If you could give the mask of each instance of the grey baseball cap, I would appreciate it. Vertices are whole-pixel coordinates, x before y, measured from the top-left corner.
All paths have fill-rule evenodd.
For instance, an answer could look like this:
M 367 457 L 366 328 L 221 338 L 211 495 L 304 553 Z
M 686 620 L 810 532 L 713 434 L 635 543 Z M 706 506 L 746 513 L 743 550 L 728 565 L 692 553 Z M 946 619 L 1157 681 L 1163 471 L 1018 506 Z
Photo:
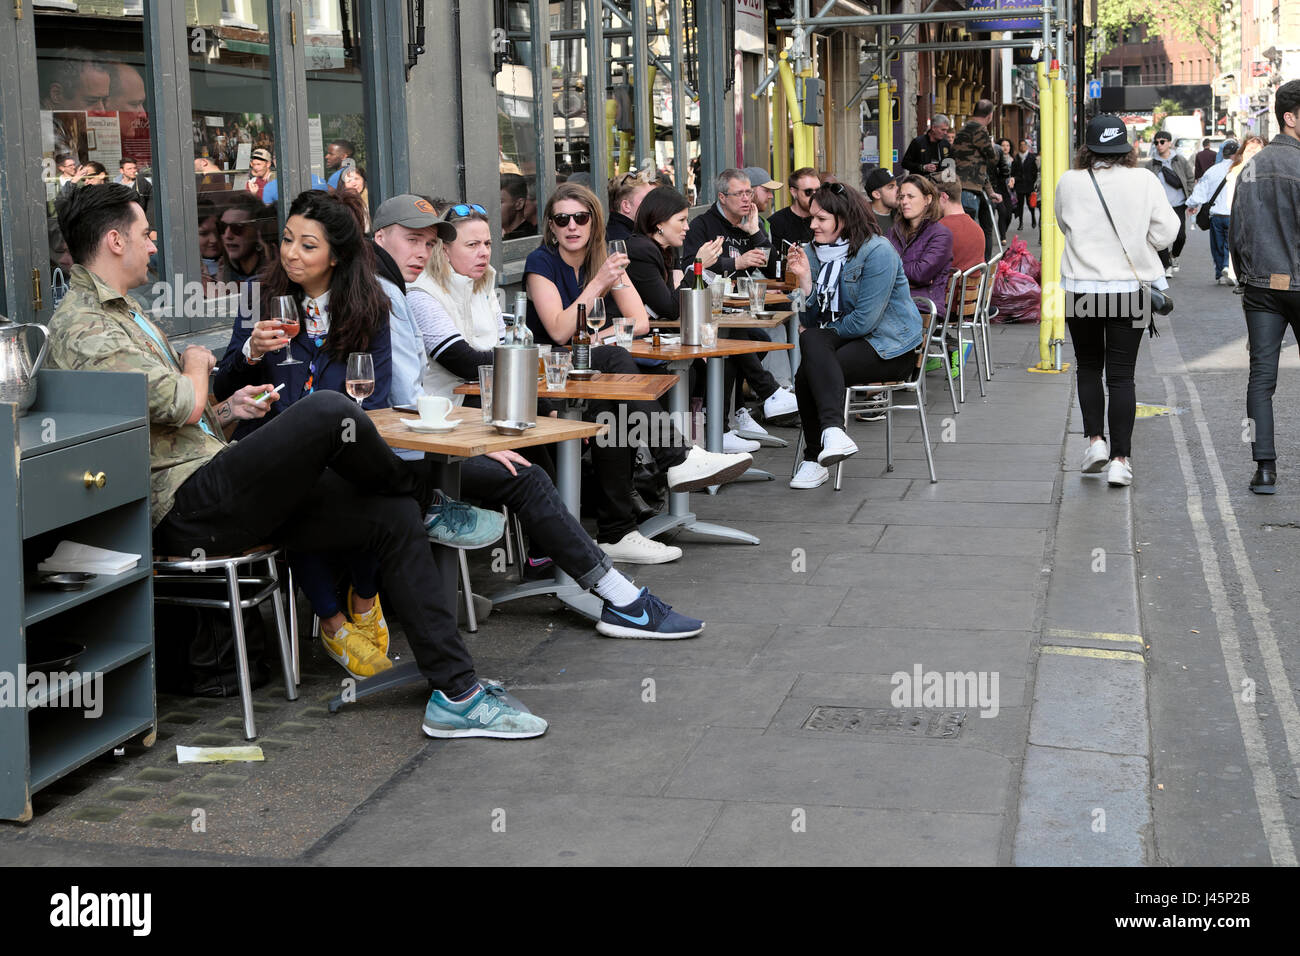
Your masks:
M 384 201 L 376 211 L 372 221 L 372 231 L 376 232 L 391 225 L 401 225 L 411 229 L 434 228 L 439 239 L 450 242 L 456 239 L 456 230 L 453 224 L 442 220 L 431 203 L 419 196 L 411 194 L 401 194 Z
M 767 171 L 758 167 L 746 167 L 743 171 L 749 180 L 752 187 L 764 187 L 770 190 L 777 190 L 782 188 L 783 184 L 773 179 Z

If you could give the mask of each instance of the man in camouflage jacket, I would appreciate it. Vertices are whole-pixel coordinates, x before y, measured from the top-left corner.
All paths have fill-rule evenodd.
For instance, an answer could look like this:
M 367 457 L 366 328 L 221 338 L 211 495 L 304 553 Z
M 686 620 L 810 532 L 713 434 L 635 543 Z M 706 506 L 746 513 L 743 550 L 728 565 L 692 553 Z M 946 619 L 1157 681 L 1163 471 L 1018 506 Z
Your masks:
M 993 102 L 983 98 L 976 103 L 972 116 L 956 135 L 952 153 L 963 190 L 962 205 L 966 212 L 981 225 L 986 235 L 986 258 L 992 253 L 993 217 L 991 211 L 981 202 L 980 194 L 984 195 L 989 203 L 1001 203 L 1005 198 L 993 190 L 987 170 L 998 161 L 988 128 L 992 120 Z

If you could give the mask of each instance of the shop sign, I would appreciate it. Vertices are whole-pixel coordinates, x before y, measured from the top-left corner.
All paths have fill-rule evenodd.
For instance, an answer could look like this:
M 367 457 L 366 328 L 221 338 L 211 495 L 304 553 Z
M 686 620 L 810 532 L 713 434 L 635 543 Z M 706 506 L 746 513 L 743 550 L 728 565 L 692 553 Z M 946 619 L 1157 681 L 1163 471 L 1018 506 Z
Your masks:
M 765 0 L 735 0 L 735 46 L 737 50 L 749 53 L 765 53 Z

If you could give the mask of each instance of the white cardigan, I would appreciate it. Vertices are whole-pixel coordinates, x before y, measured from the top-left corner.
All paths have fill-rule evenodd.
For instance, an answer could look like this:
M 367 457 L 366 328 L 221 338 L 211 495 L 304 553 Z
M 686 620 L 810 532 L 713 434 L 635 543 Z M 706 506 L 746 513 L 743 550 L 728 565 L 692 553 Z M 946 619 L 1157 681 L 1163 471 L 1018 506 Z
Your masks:
M 1140 279 L 1164 288 L 1164 269 L 1156 251 L 1170 246 L 1178 235 L 1179 221 L 1158 180 L 1147 169 L 1112 166 L 1094 170 L 1096 178 L 1136 272 L 1131 270 L 1086 170 L 1070 170 L 1062 175 L 1055 192 L 1055 213 L 1066 240 L 1060 259 L 1062 286 L 1068 291 L 1135 291 Z
M 408 284 L 408 295 L 426 294 L 432 297 L 445 311 L 455 329 L 470 347 L 478 351 L 491 351 L 501 338 L 502 311 L 495 293 L 495 273 L 489 265 L 485 289 L 477 293 L 472 290 L 475 281 L 452 271 L 449 280 L 450 289 L 444 289 L 426 273 L 422 273 L 414 282 Z M 423 379 L 423 393 L 430 395 L 445 395 L 456 405 L 462 404 L 464 396 L 454 394 L 453 389 L 463 381 L 436 361 L 436 356 L 431 356 L 426 366 Z

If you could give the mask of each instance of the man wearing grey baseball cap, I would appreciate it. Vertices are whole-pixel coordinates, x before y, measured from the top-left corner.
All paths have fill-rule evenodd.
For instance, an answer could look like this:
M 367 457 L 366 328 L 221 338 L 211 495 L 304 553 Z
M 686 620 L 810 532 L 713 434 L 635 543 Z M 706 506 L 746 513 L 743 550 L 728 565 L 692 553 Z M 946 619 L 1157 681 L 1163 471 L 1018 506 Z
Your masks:
M 381 232 L 393 226 L 399 226 L 409 230 L 433 229 L 436 237 L 444 241 L 454 241 L 456 234 L 454 225 L 441 219 L 435 208 L 428 200 L 413 194 L 400 194 L 387 200 L 380 205 L 372 220 L 372 227 L 377 241 Z

